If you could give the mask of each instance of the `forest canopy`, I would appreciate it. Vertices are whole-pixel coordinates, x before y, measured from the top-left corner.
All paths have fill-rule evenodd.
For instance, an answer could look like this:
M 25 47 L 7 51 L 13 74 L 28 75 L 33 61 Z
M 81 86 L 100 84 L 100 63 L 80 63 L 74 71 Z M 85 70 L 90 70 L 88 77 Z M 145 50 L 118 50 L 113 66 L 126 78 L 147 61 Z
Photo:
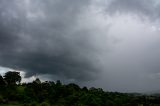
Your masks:
M 91 88 L 84 87 L 80 87 L 79 85 L 72 83 L 66 84 L 62 84 L 60 80 L 55 81 L 57 82 L 51 81 L 47 81 L 41 82 L 40 78 L 36 78 L 33 82 L 27 83 L 20 83 L 22 78 L 21 79 L 20 72 L 14 72 L 8 71 L 10 72 L 6 72 L 4 76 L 0 76 L 0 105 L 3 106 L 32 106 L 137 106 L 141 104 L 148 106 L 152 106 L 152 104 L 160 104 L 160 97 L 158 96 L 154 96 L 153 95 L 151 100 L 150 98 L 151 96 L 147 96 L 139 94 L 128 93 L 110 92 L 109 92 L 102 90 L 104 89 L 91 87 Z

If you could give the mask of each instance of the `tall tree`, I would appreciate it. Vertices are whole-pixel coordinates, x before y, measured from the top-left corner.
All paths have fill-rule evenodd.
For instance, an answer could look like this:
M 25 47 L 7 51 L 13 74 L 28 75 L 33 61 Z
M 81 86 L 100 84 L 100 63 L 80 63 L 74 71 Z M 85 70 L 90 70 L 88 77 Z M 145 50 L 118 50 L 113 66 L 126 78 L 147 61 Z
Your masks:
M 0 85 L 5 85 L 6 84 L 5 81 L 1 75 L 0 76 Z
M 17 72 L 13 71 L 15 72 L 10 71 L 8 72 L 6 72 L 4 76 L 4 80 L 7 81 L 8 84 L 11 85 L 15 85 L 16 83 L 20 83 L 21 81 L 21 79 L 20 72 Z

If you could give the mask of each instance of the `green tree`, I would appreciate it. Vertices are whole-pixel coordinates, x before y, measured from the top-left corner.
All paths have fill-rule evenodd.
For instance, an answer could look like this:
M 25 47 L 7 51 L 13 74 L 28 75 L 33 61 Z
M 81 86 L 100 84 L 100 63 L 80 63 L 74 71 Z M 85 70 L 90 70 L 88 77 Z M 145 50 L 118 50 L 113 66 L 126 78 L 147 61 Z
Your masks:
M 6 84 L 5 81 L 1 75 L 0 76 L 0 85 L 5 85 Z
M 15 72 L 10 71 L 8 72 L 6 72 L 4 76 L 4 80 L 7 81 L 8 84 L 11 85 L 15 85 L 16 83 L 20 83 L 21 81 L 21 79 L 20 72 L 17 72 L 13 71 Z

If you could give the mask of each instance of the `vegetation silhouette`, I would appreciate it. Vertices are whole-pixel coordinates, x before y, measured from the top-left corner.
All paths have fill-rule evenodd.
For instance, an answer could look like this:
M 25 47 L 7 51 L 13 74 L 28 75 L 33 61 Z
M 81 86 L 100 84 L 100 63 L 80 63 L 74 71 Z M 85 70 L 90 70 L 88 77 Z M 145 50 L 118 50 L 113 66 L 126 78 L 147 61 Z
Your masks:
M 99 88 L 95 88 L 93 87 L 89 88 L 85 87 L 81 87 L 76 84 L 72 83 L 68 84 L 62 84 L 60 80 L 56 81 L 57 82 L 51 81 L 49 81 L 41 82 L 39 78 L 35 78 L 37 79 L 32 82 L 28 83 L 20 83 L 22 78 L 21 77 L 19 72 L 14 72 L 8 71 L 10 72 L 6 72 L 4 76 L 0 76 L 0 106 L 159 106 L 160 104 L 160 95 L 155 95 L 157 96 L 151 95 L 149 96 L 136 93 L 127 93 L 111 92 L 103 91 L 103 89 Z

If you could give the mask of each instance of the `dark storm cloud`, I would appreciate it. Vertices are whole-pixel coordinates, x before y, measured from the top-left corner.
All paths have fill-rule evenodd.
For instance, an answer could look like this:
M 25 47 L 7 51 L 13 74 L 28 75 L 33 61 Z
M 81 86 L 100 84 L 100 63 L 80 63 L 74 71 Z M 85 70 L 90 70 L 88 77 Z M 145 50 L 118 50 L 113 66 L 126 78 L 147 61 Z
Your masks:
M 54 79 L 61 79 L 64 81 L 75 81 L 79 82 L 84 81 L 80 84 L 85 84 L 89 86 L 103 87 L 105 89 L 120 91 L 143 91 L 159 89 L 160 73 L 159 71 L 160 55 L 159 57 L 160 51 L 159 47 L 160 37 L 159 38 L 160 24 L 159 20 L 160 12 L 160 4 L 159 0 L 10 0 L 0 0 L 0 66 L 6 67 L 9 67 L 3 70 L 9 70 L 8 68 L 12 68 L 19 69 L 26 72 L 26 76 L 29 77 L 37 74 L 43 78 L 47 76 L 50 81 L 50 78 Z M 4 69 L 0 67 L 0 71 Z
M 94 79 L 98 71 L 98 67 L 97 50 L 92 44 L 93 42 L 90 36 L 92 33 L 88 30 L 79 25 L 81 20 L 81 14 L 87 9 L 90 2 L 89 0 L 44 0 L 23 0 L 25 1 L 15 0 L 10 1 L 6 0 L 1 0 L 0 3 L 0 64 L 1 66 L 21 69 L 26 71 L 26 76 L 28 77 L 37 74 L 46 74 L 55 75 L 59 77 L 63 77 L 68 79 L 81 80 L 87 80 Z

